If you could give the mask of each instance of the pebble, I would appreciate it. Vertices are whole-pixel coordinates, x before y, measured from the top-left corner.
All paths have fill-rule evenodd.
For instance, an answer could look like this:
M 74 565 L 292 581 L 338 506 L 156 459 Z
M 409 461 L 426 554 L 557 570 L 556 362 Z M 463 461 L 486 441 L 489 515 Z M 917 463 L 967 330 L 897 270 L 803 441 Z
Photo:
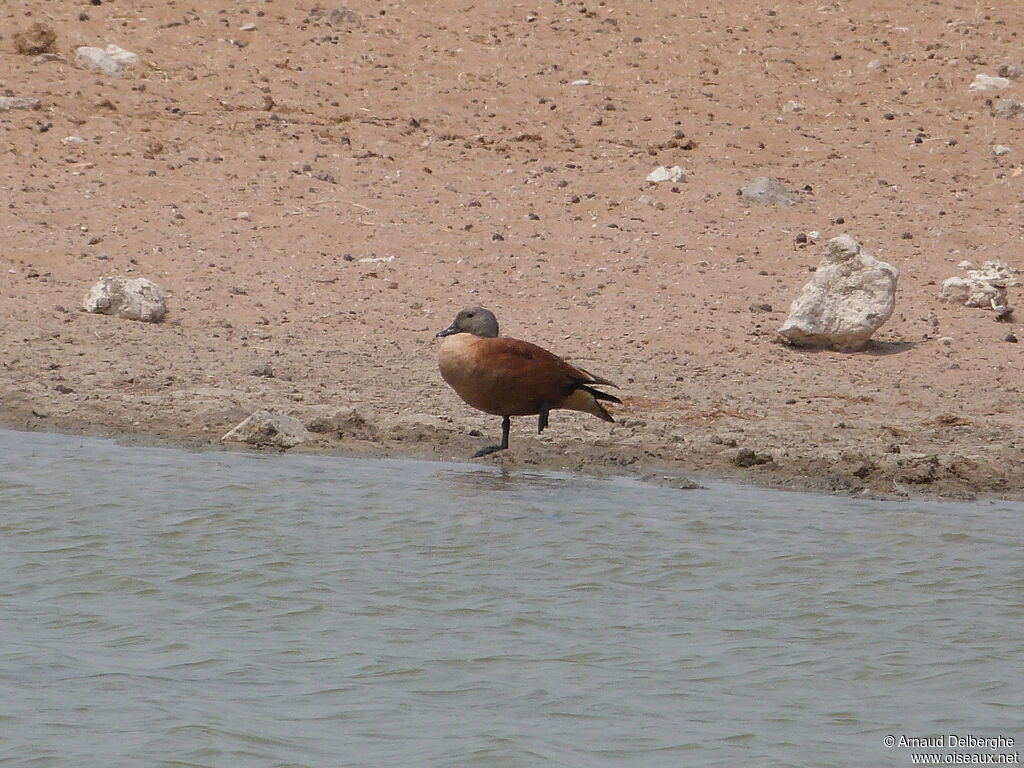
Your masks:
M 800 113 L 806 111 L 806 106 L 798 101 L 790 100 L 782 107 L 781 111 L 784 113 Z
M 992 151 L 995 156 L 1002 156 L 1010 152 L 1011 148 L 1007 146 L 1003 145 L 995 145 L 992 147 Z
M 978 73 L 974 80 L 969 86 L 969 90 L 976 91 L 987 91 L 1005 89 L 1013 84 L 1011 80 L 1004 77 L 992 76 L 981 73 Z
M 254 31 L 257 29 L 257 25 L 254 23 L 246 23 L 239 28 L 239 31 L 245 32 Z
M 1003 64 L 998 68 L 997 73 L 998 76 L 1017 80 L 1024 79 L 1024 66 L 1013 64 Z
M 18 109 L 28 109 L 33 110 L 39 108 L 41 103 L 38 98 L 26 97 L 0 96 L 0 112 Z
M 670 168 L 665 166 L 659 166 L 652 171 L 646 178 L 647 182 L 658 183 L 668 181 L 675 183 L 685 180 L 687 173 L 684 169 L 678 166 L 674 166 Z
M 119 77 L 124 75 L 126 71 L 139 63 L 139 56 L 116 45 L 110 44 L 105 50 L 96 47 L 84 46 L 77 49 L 75 56 L 76 63 L 81 67 L 113 76 Z
M 639 203 L 653 207 L 658 210 L 665 210 L 665 204 L 661 201 L 655 199 L 649 195 L 640 195 L 638 199 Z
M 801 201 L 796 193 L 791 191 L 779 180 L 766 177 L 758 177 L 741 190 L 741 195 L 749 202 L 766 205 L 794 206 Z
M 1018 343 L 1018 337 L 1013 333 L 1009 333 L 1004 337 L 1004 341 L 1011 343 Z
M 1007 119 L 1024 119 L 1024 104 L 1015 99 L 1009 98 L 1000 98 L 995 105 L 993 111 L 995 116 Z
M 737 467 L 745 468 L 772 463 L 775 460 L 771 454 L 758 452 L 748 448 L 741 448 L 737 453 L 733 461 Z

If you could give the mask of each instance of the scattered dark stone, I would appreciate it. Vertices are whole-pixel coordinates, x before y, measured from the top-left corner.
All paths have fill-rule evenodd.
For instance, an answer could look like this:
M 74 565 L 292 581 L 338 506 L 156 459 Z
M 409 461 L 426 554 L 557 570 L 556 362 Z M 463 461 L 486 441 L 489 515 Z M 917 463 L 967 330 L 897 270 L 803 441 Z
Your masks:
M 250 371 L 250 375 L 260 377 L 273 378 L 275 374 L 272 364 L 268 361 L 263 363 L 259 364 Z
M 1009 333 L 1004 337 L 1004 341 L 1011 343 L 1018 343 L 1018 337 L 1013 333 Z
M 797 403 L 797 400 L 793 398 L 789 398 L 784 402 L 788 405 L 792 405 Z
M 865 463 L 856 469 L 852 474 L 856 477 L 860 479 L 864 479 L 874 470 L 874 466 L 870 464 Z
M 995 318 L 997 322 L 1011 322 L 1013 319 L 1013 309 L 1008 306 L 1001 306 L 995 309 L 996 314 Z
M 474 437 L 481 437 L 483 434 L 480 430 L 476 429 L 471 429 L 468 433 L 469 436 Z
M 884 119 L 889 120 L 894 120 L 895 116 L 895 114 L 891 112 L 888 112 L 883 115 Z
M 493 233 L 491 237 L 492 241 L 504 241 L 505 239 L 501 234 L 497 233 Z
M 905 232 L 901 234 L 901 239 L 908 240 L 914 239 L 913 238 L 913 234 L 909 232 Z
M 835 219 L 835 224 L 840 225 L 844 224 L 846 222 L 845 221 L 844 217 L 839 217 Z
M 767 303 L 758 303 L 749 305 L 748 309 L 752 312 L 764 312 L 769 313 L 773 311 L 773 309 L 771 305 Z
M 54 388 L 58 393 L 65 394 L 69 394 L 75 392 L 72 388 L 62 383 L 58 383 Z
M 899 480 L 910 484 L 925 485 L 934 482 L 938 477 L 940 464 L 937 455 L 910 457 L 898 460 L 898 466 L 900 470 Z
M 798 233 L 795 238 L 795 242 L 798 244 L 806 244 L 808 241 L 808 236 L 804 233 Z
M 539 215 L 535 214 L 537 213 L 529 213 L 527 218 L 535 221 L 540 219 Z
M 744 468 L 773 463 L 775 459 L 769 454 L 757 452 L 748 448 L 741 448 L 738 452 L 734 460 L 734 464 L 739 467 Z
M 314 175 L 313 178 L 330 184 L 337 184 L 335 177 L 331 174 L 325 171 L 322 171 Z

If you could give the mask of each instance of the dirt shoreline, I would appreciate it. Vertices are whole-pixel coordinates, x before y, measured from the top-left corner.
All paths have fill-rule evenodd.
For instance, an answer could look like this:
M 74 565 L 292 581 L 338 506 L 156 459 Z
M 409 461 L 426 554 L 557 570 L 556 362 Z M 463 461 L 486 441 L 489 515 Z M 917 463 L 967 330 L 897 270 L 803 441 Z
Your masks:
M 291 410 L 294 416 L 303 416 L 315 432 L 310 441 L 290 450 L 295 453 L 362 458 L 402 458 L 496 465 L 513 472 L 518 469 L 568 471 L 599 477 L 622 475 L 681 489 L 695 488 L 708 481 L 724 480 L 780 490 L 824 492 L 884 499 L 926 498 L 966 500 L 987 497 L 1018 500 L 1024 497 L 1014 489 L 1021 478 L 997 458 L 965 457 L 962 443 L 956 452 L 894 454 L 887 452 L 876 455 L 852 450 L 852 444 L 828 456 L 796 455 L 792 443 L 760 431 L 755 438 L 748 430 L 745 444 L 716 435 L 697 443 L 670 426 L 635 418 L 623 417 L 610 434 L 602 435 L 575 424 L 574 438 L 556 436 L 541 440 L 528 433 L 515 434 L 510 451 L 479 459 L 470 458 L 475 450 L 493 441 L 494 423 L 464 429 L 423 413 L 399 417 L 365 418 L 363 410 L 322 408 Z M 284 453 L 273 447 L 254 447 L 219 439 L 234 423 L 207 424 L 198 432 L 185 432 L 173 417 L 160 424 L 150 420 L 144 430 L 107 412 L 95 419 L 83 419 L 78 414 L 52 419 L 35 409 L 5 408 L 0 415 L 0 428 L 105 438 L 129 445 L 173 447 L 187 450 Z M 773 452 L 750 447 L 772 445 L 787 456 L 778 462 Z
M 994 109 L 1000 98 L 1024 99 L 1024 68 L 1000 92 L 972 92 L 974 77 L 1020 61 L 1021 17 L 1014 1 L 966 10 L 947 0 L 925 6 L 874 0 L 848 8 L 783 0 L 770 5 L 557 2 L 537 10 L 502 4 L 352 2 L 342 6 L 165 1 L 74 6 L 17 0 L 0 17 L 0 84 L 7 95 L 40 102 L 0 113 L 0 182 L 10 198 L 0 208 L 0 424 L 205 448 L 256 409 L 273 409 L 327 429 L 302 451 L 462 459 L 497 437 L 500 421 L 471 411 L 443 384 L 436 370 L 434 336 L 463 305 L 483 304 L 496 312 L 504 333 L 534 342 L 623 386 L 616 426 L 558 412 L 539 439 L 529 419 L 514 420 L 511 449 L 506 466 L 731 478 L 767 486 L 892 496 L 1021 498 L 1023 491 L 1020 324 L 995 321 L 994 312 L 939 303 L 939 286 L 967 261 L 1002 260 L 1017 268 L 1024 225 L 1024 121 Z M 894 314 L 862 353 L 806 352 L 780 344 L 775 334 L 830 238 L 844 233 L 901 271 Z M 150 278 L 171 292 L 170 315 L 158 325 L 80 312 L 89 286 L 108 275 Z M 138 54 L 141 62 L 119 77 L 87 71 L 74 62 L 77 47 L 113 44 Z M 736 191 L 761 175 L 781 179 L 800 201 L 789 207 L 749 205 Z M 19 53 L 13 36 L 38 20 L 54 31 L 53 56 Z M 661 165 L 686 169 L 685 182 L 647 183 L 646 175 Z

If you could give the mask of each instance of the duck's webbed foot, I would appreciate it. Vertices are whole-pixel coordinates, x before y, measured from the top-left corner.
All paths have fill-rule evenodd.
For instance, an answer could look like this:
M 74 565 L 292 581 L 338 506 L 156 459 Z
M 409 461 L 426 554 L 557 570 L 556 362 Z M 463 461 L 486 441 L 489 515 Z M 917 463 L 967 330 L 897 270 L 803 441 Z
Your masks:
M 484 448 L 473 454 L 472 458 L 477 458 L 488 455 L 492 453 L 508 449 L 510 426 L 510 417 L 504 416 L 502 423 L 502 437 L 500 445 L 495 445 Z

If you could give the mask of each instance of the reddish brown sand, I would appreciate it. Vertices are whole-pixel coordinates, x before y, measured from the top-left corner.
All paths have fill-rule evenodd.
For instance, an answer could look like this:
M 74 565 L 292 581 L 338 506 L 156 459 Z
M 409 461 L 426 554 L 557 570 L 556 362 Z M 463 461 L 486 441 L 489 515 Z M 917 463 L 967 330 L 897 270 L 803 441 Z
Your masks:
M 6 426 L 210 445 L 254 409 L 273 408 L 324 429 L 304 450 L 461 459 L 499 437 L 500 419 L 471 411 L 439 379 L 434 336 L 461 306 L 480 303 L 496 311 L 505 333 L 537 343 L 623 386 L 617 425 L 558 411 L 539 439 L 532 419 L 514 419 L 511 450 L 479 461 L 680 476 L 710 472 L 770 485 L 888 494 L 1021 495 L 1021 345 L 1004 341 L 1017 325 L 995 322 L 994 312 L 939 303 L 938 288 L 962 260 L 1000 259 L 1021 267 L 1024 122 L 993 117 L 988 99 L 1024 95 L 1024 81 L 996 94 L 968 91 L 975 74 L 1023 62 L 1024 25 L 1017 0 L 985 3 L 874 1 L 851 3 L 584 2 L 350 2 L 348 15 L 332 2 L 165 0 L 84 3 L 8 0 L 0 13 L 0 93 L 41 99 L 41 109 L 0 112 L 3 246 L 0 250 L 0 418 Z M 830 238 L 845 231 L 901 271 L 896 311 L 864 353 L 807 352 L 781 345 L 774 334 Z M 171 314 L 159 326 L 83 313 L 79 305 L 91 283 L 106 275 L 147 276 L 172 291 Z M 88 72 L 74 65 L 76 47 L 113 43 L 139 54 L 142 64 L 124 79 Z M 746 206 L 736 191 L 759 175 L 783 178 L 804 200 L 793 208 Z M 35 21 L 53 28 L 59 59 L 40 62 L 15 50 L 14 35 Z M 644 177 L 657 165 L 681 165 L 690 173 L 684 183 L 647 184 Z M 747 468 L 735 464 L 743 448 L 773 460 Z M 816 231 L 819 240 L 802 247 L 795 236 Z M 360 418 L 331 415 L 353 405 Z

